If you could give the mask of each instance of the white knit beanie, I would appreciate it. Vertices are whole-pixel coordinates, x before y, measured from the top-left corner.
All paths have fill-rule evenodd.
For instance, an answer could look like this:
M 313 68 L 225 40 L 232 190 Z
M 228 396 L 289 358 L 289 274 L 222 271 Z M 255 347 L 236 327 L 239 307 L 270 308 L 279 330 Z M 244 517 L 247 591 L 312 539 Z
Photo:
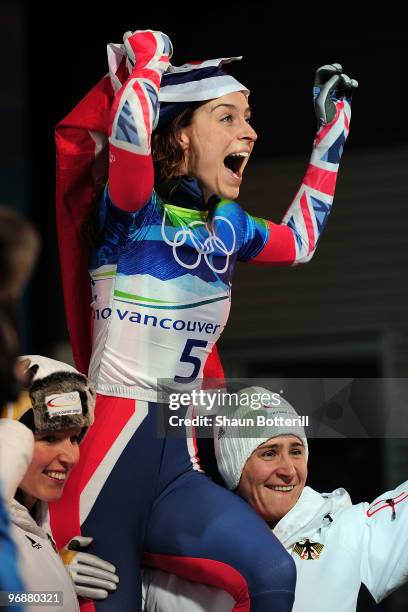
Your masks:
M 219 471 L 228 489 L 234 490 L 238 485 L 246 462 L 256 448 L 271 438 L 283 435 L 292 435 L 298 437 L 304 445 L 307 461 L 308 455 L 308 447 L 306 435 L 299 416 L 291 405 L 278 394 L 261 387 L 248 387 L 238 392 L 236 405 L 227 410 L 218 412 L 219 419 L 214 434 L 215 452 Z

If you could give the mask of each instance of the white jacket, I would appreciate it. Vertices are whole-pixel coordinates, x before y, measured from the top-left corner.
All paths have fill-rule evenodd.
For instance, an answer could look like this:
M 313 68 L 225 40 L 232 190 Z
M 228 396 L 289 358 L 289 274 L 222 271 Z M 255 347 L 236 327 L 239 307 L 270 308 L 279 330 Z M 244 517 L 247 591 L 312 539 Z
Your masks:
M 20 573 L 24 583 L 26 591 L 63 591 L 63 606 L 42 605 L 26 606 L 27 612 L 39 612 L 42 608 L 48 612 L 77 612 L 79 607 L 74 585 L 64 565 L 47 534 L 36 522 L 31 516 L 26 508 L 20 504 L 13 498 L 16 488 L 22 479 L 31 459 L 34 441 L 31 431 L 19 422 L 8 419 L 0 419 L 0 478 L 5 494 L 5 500 L 11 524 L 11 535 L 16 545 L 18 552 Z M 41 508 L 46 516 L 46 505 L 42 503 Z
M 48 605 L 43 609 L 49 612 L 77 612 L 79 607 L 74 585 L 63 563 L 55 549 L 51 540 L 45 531 L 39 527 L 26 508 L 20 504 L 16 500 L 12 500 L 9 505 L 9 513 L 11 524 L 11 534 L 17 546 L 21 573 L 27 591 L 62 591 L 63 599 L 63 607 Z M 43 606 L 27 606 L 27 611 L 38 612 Z
M 273 531 L 294 559 L 297 567 L 297 582 L 293 612 L 326 612 L 331 609 L 340 612 L 354 612 L 361 583 L 365 584 L 377 603 L 408 580 L 408 480 L 394 490 L 384 493 L 371 504 L 363 503 L 352 505 L 349 495 L 344 489 L 338 489 L 329 494 L 320 494 L 309 487 L 305 487 L 299 500 L 289 513 L 277 524 Z M 146 612 L 230 612 L 234 604 L 233 600 L 227 593 L 208 586 L 190 583 L 163 572 L 145 569 L 143 589 Z

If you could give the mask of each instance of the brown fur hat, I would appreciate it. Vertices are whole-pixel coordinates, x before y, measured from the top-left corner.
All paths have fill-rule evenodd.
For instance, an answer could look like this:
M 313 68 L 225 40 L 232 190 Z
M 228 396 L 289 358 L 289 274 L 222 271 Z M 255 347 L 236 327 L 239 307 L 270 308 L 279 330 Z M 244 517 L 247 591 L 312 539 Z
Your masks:
M 29 355 L 18 358 L 20 365 L 28 376 L 28 394 L 22 396 L 18 402 L 5 408 L 10 412 L 1 414 L 21 421 L 35 433 L 43 433 L 66 429 L 77 426 L 81 428 L 82 437 L 94 419 L 95 391 L 85 376 L 69 365 L 46 357 L 35 355 Z

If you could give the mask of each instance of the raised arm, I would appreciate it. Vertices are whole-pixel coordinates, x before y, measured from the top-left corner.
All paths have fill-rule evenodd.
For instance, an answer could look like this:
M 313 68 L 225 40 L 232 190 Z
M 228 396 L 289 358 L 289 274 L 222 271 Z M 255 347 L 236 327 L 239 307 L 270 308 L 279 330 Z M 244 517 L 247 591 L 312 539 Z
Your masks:
M 341 64 L 324 65 L 317 70 L 314 91 L 314 100 L 319 129 L 316 136 L 310 161 L 305 175 L 293 201 L 287 211 L 280 225 L 267 220 L 268 233 L 264 246 L 258 254 L 249 261 L 253 263 L 262 263 L 276 265 L 291 265 L 308 262 L 315 252 L 318 241 L 327 221 L 333 200 L 339 165 L 345 141 L 348 135 L 351 112 L 350 103 L 350 94 L 353 88 L 357 87 L 357 82 L 343 74 Z
M 377 603 L 381 601 L 394 590 L 408 581 L 408 480 L 395 489 L 387 492 L 379 497 L 366 509 L 364 546 L 361 566 L 362 580 L 369 590 Z
M 162 75 L 167 68 L 172 50 L 171 42 L 165 34 L 148 30 L 144 31 L 128 32 L 124 35 L 124 42 L 127 52 L 130 75 L 115 97 L 111 113 L 109 160 L 109 190 L 110 196 L 115 205 L 127 211 L 135 211 L 142 207 L 150 198 L 154 182 L 153 164 L 151 154 L 151 134 L 158 120 L 159 107 L 158 94 Z
M 0 418 L 0 497 L 2 494 L 8 504 L 13 497 L 30 464 L 32 458 L 34 446 L 34 437 L 30 429 L 23 424 L 17 421 L 12 418 Z M 7 417 L 9 409 L 12 417 L 13 407 L 6 406 L 3 410 L 3 416 Z

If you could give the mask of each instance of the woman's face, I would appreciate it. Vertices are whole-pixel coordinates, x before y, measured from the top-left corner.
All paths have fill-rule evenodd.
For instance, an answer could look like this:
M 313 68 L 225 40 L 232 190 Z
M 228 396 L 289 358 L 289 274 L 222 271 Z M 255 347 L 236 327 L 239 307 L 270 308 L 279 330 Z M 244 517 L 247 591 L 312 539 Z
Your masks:
M 185 152 L 185 165 L 183 169 L 187 174 L 196 178 L 201 186 L 206 202 L 214 194 L 227 199 L 236 199 L 239 193 L 243 172 L 253 148 L 257 135 L 249 123 L 250 113 L 247 98 L 242 92 L 234 92 L 208 102 L 202 105 L 195 111 L 192 122 L 188 127 L 182 128 L 179 134 L 179 141 Z
M 246 463 L 238 486 L 237 493 L 246 500 L 272 528 L 291 510 L 298 500 L 306 483 L 307 473 L 307 464 L 305 448 L 302 441 L 293 435 L 283 435 L 268 440 L 254 451 Z
M 61 497 L 65 483 L 73 467 L 78 463 L 80 455 L 79 451 L 78 438 L 81 430 L 78 426 L 69 429 L 35 435 L 34 453 L 31 463 L 19 487 L 23 491 L 25 504 L 30 509 L 38 499 L 47 502 L 56 501 Z

